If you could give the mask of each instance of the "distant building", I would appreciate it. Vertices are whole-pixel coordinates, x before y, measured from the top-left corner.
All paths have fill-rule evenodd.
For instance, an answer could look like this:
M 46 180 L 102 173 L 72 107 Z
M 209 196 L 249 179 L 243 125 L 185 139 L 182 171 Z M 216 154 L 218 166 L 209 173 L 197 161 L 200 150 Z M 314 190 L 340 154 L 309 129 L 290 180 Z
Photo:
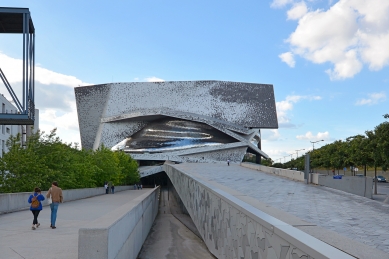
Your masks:
M 132 156 L 135 160 L 149 162 L 169 160 L 179 162 L 241 162 L 245 153 L 249 152 L 268 159 L 267 154 L 261 150 L 261 143 L 260 129 L 274 129 L 278 127 L 273 85 L 265 84 L 223 81 L 207 81 L 200 81 L 134 82 L 124 83 L 115 83 L 76 87 L 75 92 L 82 147 L 86 149 L 96 149 L 103 145 L 114 150 L 122 150 Z
M 9 138 L 12 135 L 16 136 L 19 132 L 23 137 L 23 140 L 25 140 L 27 136 L 33 132 L 36 132 L 39 128 L 39 110 L 35 108 L 35 122 L 33 126 L 31 125 L 0 125 L 0 140 L 1 148 L 0 157 L 2 157 L 3 153 L 4 153 L 8 152 L 8 148 L 6 146 L 6 142 Z M 1 113 L 16 113 L 18 112 L 16 107 L 1 94 L 0 93 Z

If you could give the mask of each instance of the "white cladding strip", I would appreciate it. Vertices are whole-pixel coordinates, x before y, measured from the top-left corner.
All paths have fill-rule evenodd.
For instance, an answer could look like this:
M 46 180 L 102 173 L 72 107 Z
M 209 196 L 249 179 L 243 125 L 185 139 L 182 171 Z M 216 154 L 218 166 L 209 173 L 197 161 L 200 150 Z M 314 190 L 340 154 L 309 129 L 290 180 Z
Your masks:
M 234 138 L 244 143 L 259 154 L 266 158 L 267 159 L 270 157 L 256 146 L 254 145 L 248 140 L 246 138 L 242 137 L 236 133 L 233 132 L 227 129 L 219 128 L 217 126 L 213 125 L 209 125 L 217 129 Z
M 243 148 L 247 148 L 247 143 L 237 142 L 236 143 L 224 144 L 212 146 L 204 147 L 193 148 L 180 151 L 169 152 L 159 153 L 144 153 L 140 154 L 134 153 L 129 153 L 133 159 L 138 160 L 157 160 L 161 161 L 168 160 L 176 162 L 181 162 L 197 160 L 201 160 L 201 162 L 213 162 L 213 159 L 208 159 L 207 156 L 212 156 L 212 153 L 218 152 L 221 153 L 226 153 L 230 150 L 237 150 L 238 154 L 232 153 L 231 157 L 227 157 L 228 155 L 223 159 L 223 163 L 229 159 L 234 162 L 241 162 L 240 156 L 246 152 L 240 150 Z M 203 154 L 204 159 L 195 159 L 191 158 L 191 155 L 195 155 L 198 154 Z
M 173 155 L 188 155 L 192 154 L 208 152 L 213 151 L 223 150 L 240 147 L 246 147 L 247 145 L 246 143 L 238 142 L 234 142 L 236 143 L 223 144 L 210 146 L 194 148 L 187 149 L 179 151 L 169 152 Z

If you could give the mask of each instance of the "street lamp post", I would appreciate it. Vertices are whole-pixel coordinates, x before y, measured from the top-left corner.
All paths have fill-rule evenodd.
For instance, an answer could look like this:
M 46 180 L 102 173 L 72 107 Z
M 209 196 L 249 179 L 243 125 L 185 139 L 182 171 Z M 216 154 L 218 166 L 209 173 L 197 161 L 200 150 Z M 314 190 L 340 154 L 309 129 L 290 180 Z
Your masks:
M 312 153 L 314 150 L 314 144 L 318 142 L 325 141 L 323 140 L 319 140 L 314 142 L 310 141 L 313 145 L 313 150 Z
M 288 156 L 284 156 L 284 165 L 285 163 L 285 158 Z
M 315 142 L 310 141 L 313 145 L 312 156 L 311 160 L 313 158 L 314 146 L 315 143 L 320 142 L 325 140 L 319 140 L 317 141 L 313 141 Z M 313 171 L 313 168 L 312 169 Z
M 298 156 L 298 151 L 301 151 L 306 149 L 301 149 L 299 150 L 295 150 L 296 152 L 296 156 L 297 154 L 296 158 L 297 160 Z

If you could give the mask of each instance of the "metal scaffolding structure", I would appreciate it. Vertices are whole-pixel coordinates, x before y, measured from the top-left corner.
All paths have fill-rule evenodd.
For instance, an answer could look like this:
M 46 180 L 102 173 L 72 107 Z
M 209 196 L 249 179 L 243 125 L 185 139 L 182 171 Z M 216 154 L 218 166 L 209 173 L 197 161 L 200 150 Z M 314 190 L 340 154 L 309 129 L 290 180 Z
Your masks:
M 0 33 L 17 34 L 23 34 L 23 61 L 22 102 L 20 102 L 0 67 L 0 77 L 12 98 L 18 111 L 14 114 L 8 113 L 5 111 L 0 111 L 0 124 L 5 125 L 33 125 L 35 117 L 34 113 L 35 109 L 34 97 L 35 93 L 35 29 L 31 17 L 30 12 L 28 8 L 16 8 L 0 7 Z

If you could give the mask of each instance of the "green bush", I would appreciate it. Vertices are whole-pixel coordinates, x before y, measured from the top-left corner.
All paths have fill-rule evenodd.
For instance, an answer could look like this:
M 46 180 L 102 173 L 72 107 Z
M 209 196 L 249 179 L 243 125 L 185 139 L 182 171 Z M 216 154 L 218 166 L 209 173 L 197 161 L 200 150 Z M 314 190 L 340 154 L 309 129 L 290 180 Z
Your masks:
M 32 191 L 34 187 L 39 187 L 46 191 L 51 185 L 51 181 L 57 181 L 62 189 L 90 188 L 103 186 L 105 182 L 109 181 L 116 185 L 120 185 L 133 184 L 139 181 L 138 165 L 136 161 L 122 151 L 112 151 L 103 146 L 94 151 L 88 150 L 80 150 L 77 145 L 63 143 L 60 138 L 56 135 L 56 128 L 48 134 L 38 132 L 28 137 L 25 148 L 21 146 L 21 135 L 11 136 L 7 141 L 7 145 L 9 152 L 5 153 L 0 160 L 0 193 L 23 192 L 27 192 Z

